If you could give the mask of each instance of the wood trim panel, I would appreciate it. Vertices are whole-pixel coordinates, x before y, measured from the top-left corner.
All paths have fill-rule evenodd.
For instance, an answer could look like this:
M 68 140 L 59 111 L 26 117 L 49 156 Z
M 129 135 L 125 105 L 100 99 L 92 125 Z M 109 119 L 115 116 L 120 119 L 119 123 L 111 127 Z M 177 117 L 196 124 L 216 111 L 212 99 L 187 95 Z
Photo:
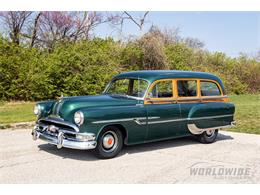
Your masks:
M 145 104 L 164 104 L 183 103 L 190 103 L 195 102 L 193 103 L 200 102 L 229 102 L 229 98 L 225 95 L 223 95 L 223 91 L 221 87 L 218 82 L 215 81 L 210 79 L 192 78 L 175 78 L 173 79 L 160 79 L 153 82 L 149 87 L 145 96 L 144 103 Z M 173 97 L 169 98 L 151 98 L 147 97 L 147 96 L 152 89 L 155 84 L 161 81 L 168 81 L 170 80 L 172 81 Z M 180 80 L 185 80 L 192 81 L 190 80 L 197 81 L 197 96 L 189 97 L 182 97 L 178 96 L 178 92 L 177 81 Z M 211 82 L 216 84 L 220 91 L 221 95 L 219 96 L 201 96 L 201 92 L 200 88 L 201 86 L 200 82 L 202 81 Z

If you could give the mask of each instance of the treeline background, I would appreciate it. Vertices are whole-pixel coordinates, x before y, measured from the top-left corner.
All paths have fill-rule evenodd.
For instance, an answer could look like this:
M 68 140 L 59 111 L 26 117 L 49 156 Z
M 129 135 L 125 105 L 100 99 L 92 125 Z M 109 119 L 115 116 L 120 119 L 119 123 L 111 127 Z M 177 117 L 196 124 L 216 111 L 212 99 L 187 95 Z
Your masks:
M 66 96 L 101 94 L 107 82 L 115 75 L 124 71 L 159 69 L 182 70 L 210 72 L 220 77 L 224 82 L 228 94 L 260 93 L 260 54 L 255 56 L 249 56 L 242 54 L 236 58 L 232 58 L 220 52 L 208 52 L 204 47 L 204 43 L 194 38 L 180 36 L 178 29 L 162 29 L 152 26 L 148 32 L 144 33 L 143 28 L 145 18 L 149 13 L 145 12 L 142 18 L 136 20 L 127 12 L 112 14 L 92 12 L 0 12 L 1 25 L 6 30 L 2 30 L 0 37 L 0 100 L 40 100 L 56 98 L 62 94 Z M 93 29 L 105 23 L 110 23 L 114 28 L 123 27 L 125 19 L 135 22 L 140 35 L 123 39 L 103 38 L 95 37 Z

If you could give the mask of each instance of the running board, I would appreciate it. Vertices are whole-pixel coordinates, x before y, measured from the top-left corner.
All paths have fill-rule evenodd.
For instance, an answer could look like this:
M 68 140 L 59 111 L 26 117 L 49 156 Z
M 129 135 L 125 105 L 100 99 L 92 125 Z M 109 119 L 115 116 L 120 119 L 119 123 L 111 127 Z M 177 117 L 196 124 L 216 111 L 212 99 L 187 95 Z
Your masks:
M 235 126 L 236 122 L 234 121 L 232 121 L 230 125 L 221 126 L 206 128 L 201 129 L 203 128 L 199 128 L 194 124 L 188 124 L 188 128 L 191 133 L 197 135 L 197 134 L 201 134 L 206 131 L 210 130 L 214 130 L 218 129 L 221 130 L 219 129 L 229 128 Z

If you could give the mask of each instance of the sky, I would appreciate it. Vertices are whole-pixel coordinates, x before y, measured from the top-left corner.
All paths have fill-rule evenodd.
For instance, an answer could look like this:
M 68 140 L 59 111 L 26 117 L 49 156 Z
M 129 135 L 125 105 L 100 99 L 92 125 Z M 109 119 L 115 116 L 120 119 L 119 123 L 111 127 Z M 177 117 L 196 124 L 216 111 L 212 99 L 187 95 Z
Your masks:
M 146 33 L 152 25 L 158 26 L 162 29 L 166 28 L 168 29 L 175 28 L 179 28 L 181 37 L 189 37 L 196 38 L 205 43 L 205 49 L 213 52 L 216 51 L 224 52 L 229 56 L 234 57 L 238 56 L 240 52 L 250 55 L 256 54 L 260 49 L 260 12 L 149 12 L 144 29 Z M 119 36 L 118 31 L 107 25 L 102 25 L 95 30 L 95 34 L 102 37 L 111 36 L 118 38 Z M 139 31 L 137 26 L 129 20 L 129 21 L 124 23 L 123 32 L 124 36 L 131 35 L 138 35 Z M 128 12 L 135 17 L 138 18 L 145 12 Z

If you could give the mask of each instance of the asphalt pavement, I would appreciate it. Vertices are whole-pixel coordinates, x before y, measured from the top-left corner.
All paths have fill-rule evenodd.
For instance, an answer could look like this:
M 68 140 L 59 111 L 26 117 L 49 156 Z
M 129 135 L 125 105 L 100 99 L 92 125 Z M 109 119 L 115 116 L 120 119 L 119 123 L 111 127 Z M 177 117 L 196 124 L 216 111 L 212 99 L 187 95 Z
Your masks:
M 192 138 L 183 138 L 160 142 L 125 147 L 119 156 L 113 159 L 105 160 L 100 160 L 95 157 L 91 151 L 82 151 L 64 148 L 58 149 L 54 146 L 46 143 L 40 140 L 33 141 L 31 137 L 31 129 L 18 129 L 16 130 L 0 130 L 0 183 L 260 183 L 260 135 L 258 135 L 220 131 L 217 141 L 212 144 L 201 144 Z

